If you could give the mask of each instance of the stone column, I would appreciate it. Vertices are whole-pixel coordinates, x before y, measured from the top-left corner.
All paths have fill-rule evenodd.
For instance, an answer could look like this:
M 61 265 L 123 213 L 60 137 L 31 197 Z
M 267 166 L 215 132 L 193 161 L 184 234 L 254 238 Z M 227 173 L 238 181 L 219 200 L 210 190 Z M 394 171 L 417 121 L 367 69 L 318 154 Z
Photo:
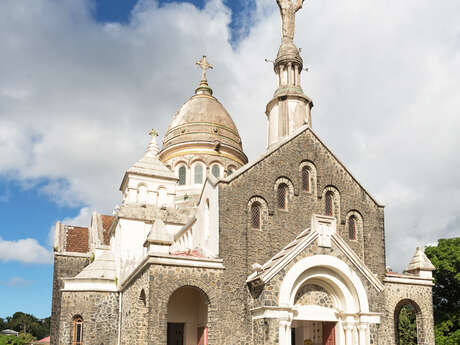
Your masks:
M 291 327 L 292 321 L 284 319 L 280 319 L 279 339 L 279 345 L 290 345 L 291 343 Z
M 352 334 L 353 328 L 354 328 L 352 324 L 344 324 L 343 329 L 344 327 L 345 337 L 345 345 L 355 345 L 352 341 Z
M 284 69 L 284 65 L 280 65 L 279 68 L 280 81 L 280 85 L 284 85 L 285 83 Z
M 362 323 L 357 326 L 358 332 L 359 341 L 359 345 L 368 345 L 368 327 L 369 327 L 367 323 Z

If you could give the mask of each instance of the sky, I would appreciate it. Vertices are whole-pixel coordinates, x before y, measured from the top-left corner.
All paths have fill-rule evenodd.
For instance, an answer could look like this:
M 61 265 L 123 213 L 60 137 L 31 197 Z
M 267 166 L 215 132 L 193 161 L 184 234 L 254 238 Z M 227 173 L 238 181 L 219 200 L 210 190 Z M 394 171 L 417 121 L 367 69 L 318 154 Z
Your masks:
M 125 170 L 141 156 L 149 140 L 147 133 L 154 126 L 163 135 L 172 116 L 193 93 L 201 74 L 195 63 L 204 53 L 215 67 L 207 76 L 215 95 L 231 114 L 240 132 L 246 154 L 252 161 L 265 150 L 266 137 L 265 107 L 276 89 L 272 66 L 263 59 L 274 59 L 280 42 L 280 16 L 275 0 L 231 1 L 81 0 L 1 0 L 0 10 L 0 318 L 21 310 L 42 317 L 50 316 L 51 308 L 53 226 L 59 220 L 69 224 L 87 226 L 93 210 L 110 214 L 120 200 L 119 186 Z M 460 236 L 460 157 L 458 153 L 460 124 L 460 2 L 453 0 L 438 2 L 427 0 L 385 1 L 353 0 L 306 1 L 297 16 L 295 43 L 301 48 L 304 64 L 310 70 L 303 73 L 302 85 L 305 92 L 315 102 L 312 114 L 313 129 L 325 143 L 374 197 L 385 206 L 386 250 L 388 265 L 399 271 L 405 268 L 417 246 L 435 244 L 437 239 Z

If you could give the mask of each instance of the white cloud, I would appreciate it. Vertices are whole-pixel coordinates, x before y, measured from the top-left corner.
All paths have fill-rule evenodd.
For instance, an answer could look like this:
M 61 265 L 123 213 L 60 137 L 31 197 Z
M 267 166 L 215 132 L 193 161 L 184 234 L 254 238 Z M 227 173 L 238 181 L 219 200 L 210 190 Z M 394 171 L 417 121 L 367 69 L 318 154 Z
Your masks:
M 27 280 L 26 280 L 20 277 L 13 277 L 6 281 L 0 281 L 0 285 L 3 285 L 9 287 L 28 286 L 32 284 L 34 282 Z
M 52 253 L 48 250 L 42 246 L 34 239 L 30 238 L 17 240 L 18 241 L 11 241 L 3 240 L 0 236 L 0 261 L 6 262 L 11 261 L 18 261 L 23 263 L 36 264 L 47 264 L 52 263 Z
M 193 62 L 205 53 L 216 68 L 209 74 L 210 84 L 237 124 L 248 156 L 253 158 L 263 151 L 265 143 L 265 107 L 276 87 L 271 65 L 264 62 L 264 58 L 274 58 L 280 41 L 280 20 L 275 1 L 259 1 L 250 19 L 253 24 L 248 36 L 234 49 L 228 41 L 230 13 L 219 0 L 210 0 L 202 11 L 189 4 L 168 3 L 159 8 L 156 1 L 143 1 L 135 8 L 128 25 L 95 23 L 89 13 L 87 2 L 41 0 L 32 2 L 26 7 L 19 1 L 0 1 L 0 39 L 2 50 L 0 69 L 0 174 L 14 175 L 19 181 L 49 180 L 42 190 L 59 204 L 93 208 L 109 213 L 119 199 L 118 187 L 125 169 L 141 155 L 148 140 L 146 133 L 153 126 L 163 133 L 174 113 L 192 93 L 199 81 L 199 72 Z M 436 2 L 421 0 L 374 2 L 363 0 L 331 1 L 307 1 L 297 17 L 296 44 L 302 48 L 305 65 L 311 70 L 302 77 L 304 90 L 314 101 L 313 128 L 362 183 L 386 204 L 386 235 L 389 265 L 401 270 L 417 245 L 435 242 L 437 238 L 458 235 L 460 194 L 458 146 L 460 91 L 460 3 L 455 0 Z

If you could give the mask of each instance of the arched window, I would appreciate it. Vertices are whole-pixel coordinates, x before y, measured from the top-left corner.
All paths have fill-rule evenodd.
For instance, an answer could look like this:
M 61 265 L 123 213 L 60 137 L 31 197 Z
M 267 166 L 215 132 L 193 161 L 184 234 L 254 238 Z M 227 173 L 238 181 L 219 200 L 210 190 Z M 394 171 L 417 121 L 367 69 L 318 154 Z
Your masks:
M 142 289 L 139 297 L 139 302 L 144 306 L 146 306 L 146 296 L 145 291 L 146 290 Z
M 185 166 L 181 166 L 178 171 L 179 179 L 179 185 L 185 185 L 186 183 L 186 168 Z
M 229 176 L 237 169 L 233 166 L 229 166 L 227 169 L 227 176 Z
M 201 184 L 203 181 L 203 165 L 199 163 L 197 163 L 194 168 L 194 183 L 197 184 Z
M 278 187 L 277 192 L 277 200 L 278 208 L 281 209 L 286 209 L 287 207 L 287 199 L 288 187 L 285 183 L 281 183 Z
M 254 202 L 251 206 L 251 224 L 252 228 L 256 229 L 260 229 L 261 223 L 261 206 L 259 202 Z
M 349 217 L 348 223 L 349 239 L 352 240 L 356 240 L 357 238 L 357 220 L 356 216 L 353 215 Z
M 309 192 L 310 190 L 310 171 L 308 167 L 306 166 L 305 165 L 302 169 L 302 189 L 305 191 Z
M 333 200 L 334 194 L 332 191 L 328 191 L 325 195 L 325 214 L 328 216 L 332 216 L 333 214 Z
M 215 176 L 217 178 L 221 177 L 220 176 L 220 169 L 219 165 L 215 164 L 212 167 L 211 171 L 213 176 Z
M 75 316 L 73 319 L 73 336 L 72 345 L 81 345 L 83 344 L 82 339 L 83 341 L 83 320 L 81 316 Z

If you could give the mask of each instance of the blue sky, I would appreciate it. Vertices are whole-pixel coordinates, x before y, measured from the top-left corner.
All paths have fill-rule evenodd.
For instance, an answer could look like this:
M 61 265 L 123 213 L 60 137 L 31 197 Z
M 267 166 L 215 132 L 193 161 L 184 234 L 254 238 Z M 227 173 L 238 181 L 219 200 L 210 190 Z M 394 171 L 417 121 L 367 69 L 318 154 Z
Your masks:
M 52 229 L 57 220 L 76 225 L 88 226 L 92 210 L 110 214 L 120 199 L 118 188 L 125 170 L 141 156 L 148 142 L 147 131 L 154 126 L 163 135 L 172 116 L 198 85 L 200 73 L 194 63 L 204 53 L 215 67 L 207 75 L 215 94 L 232 116 L 240 131 L 245 151 L 252 160 L 265 149 L 265 106 L 275 90 L 275 80 L 271 66 L 263 60 L 275 57 L 280 41 L 280 20 L 275 0 L 209 0 L 180 2 L 145 0 L 140 4 L 133 0 L 37 1 L 3 0 L 0 4 L 0 206 L 0 318 L 21 310 L 42 317 L 50 316 L 52 275 L 51 252 Z M 296 19 L 296 44 L 301 47 L 305 65 L 311 70 L 302 79 L 303 90 L 315 101 L 312 115 L 313 129 L 369 191 L 385 205 L 387 263 L 397 270 L 403 269 L 417 246 L 436 242 L 437 238 L 458 236 L 460 227 L 459 139 L 460 77 L 460 3 L 455 0 L 434 3 L 430 0 L 371 2 L 367 0 L 306 0 Z
M 86 202 L 76 199 L 72 207 L 67 204 L 59 203 L 44 191 L 51 180 L 44 177 L 33 179 L 18 179 L 10 171 L 5 174 L 0 174 L 0 239 L 10 242 L 25 238 L 32 238 L 37 240 L 39 244 L 46 248 L 51 248 L 50 230 L 58 220 L 72 219 L 78 216 L 82 207 Z M 18 311 L 31 313 L 40 318 L 50 316 L 53 268 L 52 264 L 34 263 L 0 259 L 0 317 L 4 318 Z M 131 13 L 138 0 L 96 0 L 88 3 L 91 14 L 96 23 L 117 22 L 126 25 L 130 20 Z M 232 33 L 232 43 L 236 44 L 238 40 L 248 29 L 242 31 L 238 25 L 241 21 L 237 18 L 244 11 L 250 10 L 254 4 L 252 1 L 238 1 L 226 1 L 226 3 L 232 11 L 232 21 L 229 26 Z M 198 1 L 184 1 L 192 4 L 202 10 L 205 0 Z M 174 1 L 164 0 L 158 3 L 163 6 Z M 31 254 L 26 252 L 20 255 L 27 256 Z

